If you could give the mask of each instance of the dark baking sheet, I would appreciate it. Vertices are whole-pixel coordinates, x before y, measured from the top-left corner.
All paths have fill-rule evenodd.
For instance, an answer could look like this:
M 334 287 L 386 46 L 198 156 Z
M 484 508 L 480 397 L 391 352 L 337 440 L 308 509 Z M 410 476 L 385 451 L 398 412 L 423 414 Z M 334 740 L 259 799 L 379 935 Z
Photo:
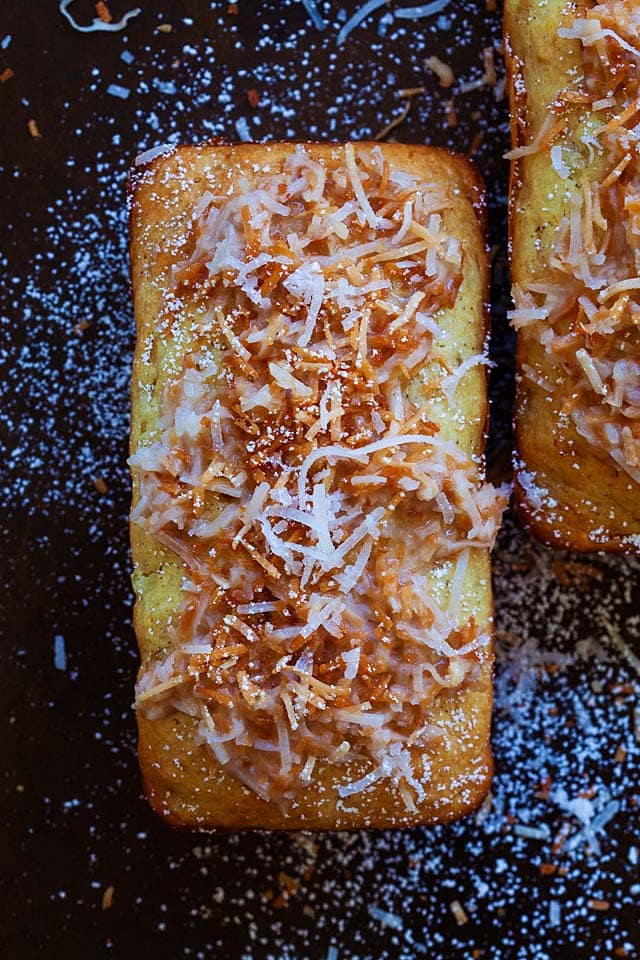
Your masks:
M 338 48 L 336 31 L 358 4 L 321 1 L 326 30 L 314 28 L 301 2 L 148 2 L 124 32 L 83 34 L 73 31 L 52 0 L 4 0 L 0 5 L 0 69 L 14 72 L 0 84 L 2 179 L 1 297 L 2 619 L 5 637 L 0 686 L 8 720 L 2 793 L 6 834 L 0 931 L 4 957 L 135 957 L 143 950 L 158 960 L 197 958 L 520 958 L 637 957 L 640 945 L 638 652 L 640 611 L 637 560 L 608 557 L 571 557 L 536 546 L 508 516 L 497 547 L 495 565 L 498 654 L 494 740 L 496 771 L 492 799 L 478 815 L 446 828 L 369 834 L 204 836 L 174 834 L 151 814 L 141 794 L 131 700 L 137 657 L 132 631 L 126 517 L 130 492 L 126 466 L 129 368 L 134 335 L 127 276 L 125 178 L 136 151 L 165 141 L 196 141 L 212 136 L 296 139 L 362 139 L 376 134 L 404 105 L 396 90 L 424 85 L 404 123 L 391 134 L 399 140 L 445 144 L 474 153 L 488 184 L 494 270 L 493 475 L 503 480 L 509 463 L 513 344 L 503 319 L 507 300 L 505 221 L 507 106 L 499 84 L 462 92 L 483 74 L 483 48 L 493 46 L 500 81 L 500 13 L 487 10 L 485 0 L 451 1 L 439 15 L 417 20 L 392 19 L 388 11 L 409 5 L 404 0 L 378 10 Z M 447 92 L 422 66 L 434 54 L 455 67 L 456 85 Z M 93 3 L 75 0 L 71 11 L 85 24 L 94 16 Z M 457 899 L 469 920 L 458 926 L 450 906 Z M 446 101 L 454 97 L 458 123 L 448 127 Z M 129 7 L 112 0 L 114 18 Z

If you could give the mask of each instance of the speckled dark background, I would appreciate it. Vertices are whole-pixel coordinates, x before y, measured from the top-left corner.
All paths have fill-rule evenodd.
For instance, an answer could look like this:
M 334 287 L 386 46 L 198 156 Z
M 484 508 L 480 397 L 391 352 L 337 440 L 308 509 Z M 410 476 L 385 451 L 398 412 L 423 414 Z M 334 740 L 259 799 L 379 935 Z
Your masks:
M 491 474 L 504 480 L 509 460 L 513 343 L 503 320 L 507 299 L 505 221 L 507 106 L 498 87 L 460 93 L 459 84 L 483 76 L 482 48 L 500 43 L 500 12 L 487 12 L 484 0 L 452 1 L 440 16 L 404 22 L 379 9 L 338 48 L 335 40 L 343 4 L 321 0 L 328 28 L 317 32 L 298 0 L 259 3 L 147 2 L 123 33 L 77 34 L 63 19 L 54 0 L 2 0 L 0 7 L 0 70 L 14 71 L 0 86 L 0 241 L 1 547 L 3 650 L 0 689 L 8 728 L 3 738 L 3 842 L 0 946 L 10 960 L 152 956 L 158 960 L 197 958 L 495 958 L 533 960 L 638 956 L 640 933 L 638 683 L 637 666 L 607 641 L 607 623 L 638 653 L 638 563 L 619 558 L 570 559 L 534 545 L 508 517 L 495 556 L 499 664 L 494 741 L 497 771 L 492 806 L 463 823 L 430 831 L 291 837 L 282 835 L 204 836 L 175 834 L 153 816 L 141 794 L 131 703 L 137 656 L 132 630 L 126 517 L 130 492 L 126 467 L 129 366 L 133 340 L 126 257 L 125 179 L 128 163 L 140 148 L 249 130 L 254 139 L 362 139 L 377 133 L 402 107 L 395 90 L 424 85 L 406 121 L 392 134 L 399 140 L 445 144 L 474 155 L 487 179 L 494 272 L 493 423 Z M 576 817 L 562 805 L 562 789 L 570 799 L 583 794 L 606 825 L 585 840 Z M 433 53 L 455 67 L 456 87 L 443 92 L 422 64 Z M 94 16 L 93 3 L 76 0 L 71 11 L 85 24 Z M 448 905 L 457 898 L 470 918 L 458 928 Z M 447 127 L 445 103 L 454 94 L 458 126 Z M 103 895 L 113 886 L 113 905 L 103 910 Z M 260 104 L 252 108 L 245 91 L 257 90 Z M 538 837 L 522 836 L 522 823 L 538 831 Z M 130 7 L 113 0 L 114 18 Z M 126 100 L 108 89 L 112 83 L 124 88 Z M 556 872 L 540 875 L 544 863 L 554 863 Z M 575 838 L 558 849 L 560 832 Z M 343 0 L 349 15 L 358 4 Z M 41 136 L 30 136 L 32 118 Z

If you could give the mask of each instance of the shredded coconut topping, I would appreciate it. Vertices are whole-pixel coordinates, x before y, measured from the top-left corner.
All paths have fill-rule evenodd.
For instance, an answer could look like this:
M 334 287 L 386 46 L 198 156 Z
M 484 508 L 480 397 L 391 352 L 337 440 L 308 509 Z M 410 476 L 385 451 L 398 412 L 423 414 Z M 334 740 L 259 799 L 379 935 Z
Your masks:
M 154 718 L 176 708 L 198 718 L 198 737 L 220 765 L 258 795 L 287 805 L 326 762 L 357 769 L 356 778 L 340 786 L 340 796 L 348 797 L 383 779 L 392 781 L 410 810 L 422 797 L 426 765 L 415 771 L 408 743 L 419 747 L 435 735 L 429 712 L 437 695 L 476 676 L 489 639 L 462 604 L 464 579 L 472 550 L 492 547 L 504 498 L 481 479 L 478 465 L 440 437 L 438 425 L 428 417 L 430 395 L 450 405 L 460 378 L 485 358 L 473 356 L 452 372 L 434 344 L 438 314 L 455 303 L 463 266 L 459 244 L 443 230 L 442 214 L 451 203 L 445 188 L 391 170 L 379 148 L 358 150 L 347 144 L 343 164 L 321 165 L 299 147 L 277 170 L 238 183 L 233 197 L 217 198 L 206 192 L 193 210 L 191 254 L 174 270 L 172 296 L 191 295 L 197 320 L 193 348 L 164 392 L 159 436 L 130 457 L 138 494 L 132 518 L 184 561 L 182 604 L 168 652 L 145 666 L 137 688 L 137 708 Z M 427 362 L 443 373 L 422 390 L 422 407 L 406 391 Z M 438 570 L 447 583 L 444 599 L 428 575 Z
M 553 370 L 546 377 L 562 390 L 561 412 L 568 416 L 579 434 L 615 461 L 636 483 L 640 483 L 640 181 L 638 170 L 640 104 L 638 76 L 638 0 L 612 0 L 590 7 L 567 28 L 559 29 L 560 37 L 581 41 L 584 78 L 581 89 L 561 92 L 538 135 L 528 147 L 517 148 L 510 156 L 517 157 L 548 148 L 555 172 L 566 181 L 571 172 L 560 145 L 550 147 L 550 130 L 557 136 L 565 122 L 557 113 L 577 104 L 598 113 L 597 133 L 584 133 L 583 142 L 589 157 L 595 147 L 606 156 L 608 168 L 599 182 L 585 177 L 571 192 L 568 213 L 556 230 L 545 278 L 513 289 L 515 308 L 510 317 L 522 336 L 540 341 Z M 543 386 L 537 369 L 523 366 L 524 376 Z

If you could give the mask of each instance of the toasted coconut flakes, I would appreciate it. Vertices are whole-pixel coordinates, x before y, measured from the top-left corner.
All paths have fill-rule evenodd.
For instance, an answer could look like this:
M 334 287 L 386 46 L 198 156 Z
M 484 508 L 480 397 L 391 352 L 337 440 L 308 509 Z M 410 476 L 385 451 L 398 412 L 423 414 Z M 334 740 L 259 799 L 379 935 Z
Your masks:
M 449 906 L 450 909 L 458 926 L 464 926 L 469 920 L 469 918 L 461 903 L 457 900 L 453 900 Z
M 100 476 L 93 477 L 93 483 L 96 489 L 101 495 L 105 495 L 108 491 L 108 486 L 104 478 Z
M 452 97 L 451 99 L 444 101 L 445 114 L 447 126 L 452 127 L 456 127 L 458 122 L 457 117 L 457 113 L 454 100 Z
M 115 889 L 113 885 L 110 885 L 105 888 L 102 899 L 102 910 L 104 911 L 110 909 L 112 906 Z
M 640 277 L 632 277 L 612 284 L 598 294 L 598 302 L 604 303 L 624 292 L 631 290 L 635 290 L 640 289 Z
M 270 372 L 276 384 L 286 390 L 291 390 L 294 396 L 303 398 L 312 396 L 313 391 L 287 369 L 281 365 L 271 361 L 269 365 Z
M 136 704 L 141 704 L 149 700 L 156 698 L 188 681 L 187 677 L 183 675 L 179 675 L 156 686 L 138 693 L 136 699 Z
M 385 140 L 389 133 L 397 127 L 401 125 L 407 117 L 411 108 L 411 97 L 408 97 L 402 110 L 381 130 L 374 136 L 374 141 L 379 142 Z
M 347 172 L 356 198 L 362 209 L 366 219 L 370 227 L 376 228 L 376 217 L 370 205 L 363 187 L 355 160 L 354 145 L 348 142 L 345 146 L 345 159 Z
M 432 356 L 432 337 L 442 334 L 431 313 L 454 302 L 462 264 L 459 242 L 448 234 L 444 212 L 451 203 L 446 190 L 387 167 L 379 151 L 346 145 L 343 164 L 324 167 L 297 149 L 281 170 L 261 174 L 222 200 L 205 191 L 194 206 L 192 256 L 175 270 L 176 284 L 188 285 L 204 266 L 207 296 L 217 306 L 203 312 L 199 344 L 163 393 L 160 437 L 130 457 L 140 492 L 132 516 L 189 569 L 177 622 L 175 653 L 143 670 L 138 691 L 137 708 L 157 717 L 171 708 L 199 718 L 198 736 L 217 762 L 259 796 L 287 805 L 315 777 L 320 757 L 340 765 L 364 759 L 361 777 L 340 787 L 345 798 L 387 780 L 410 814 L 418 810 L 429 771 L 406 749 L 408 723 L 419 739 L 428 735 L 430 705 L 439 690 L 461 687 L 489 637 L 461 612 L 470 547 L 488 548 L 494 538 L 502 498 L 480 481 L 476 464 L 464 461 L 455 445 L 441 442 L 425 408 L 414 408 L 404 386 Z M 399 584 L 400 553 L 415 539 L 428 541 L 452 573 L 448 611 L 436 603 L 418 574 Z M 316 255 L 307 250 L 315 237 L 331 237 L 330 254 Z M 413 286 L 406 292 L 395 284 L 396 270 L 411 269 Z M 399 525 L 404 508 L 414 519 L 409 535 Z M 484 358 L 472 358 L 452 375 L 458 377 Z M 454 291 L 431 298 L 434 285 Z M 387 665 L 382 676 L 371 672 L 370 664 Z
M 592 898 L 587 901 L 587 906 L 591 909 L 596 911 L 603 912 L 608 911 L 610 907 L 610 902 L 604 899 L 600 899 Z
M 516 159 L 537 153 L 547 143 L 551 132 L 556 130 L 557 124 L 557 119 L 550 111 L 546 116 L 538 132 L 532 141 L 528 144 L 514 148 L 505 154 L 505 159 Z
M 438 76 L 440 86 L 447 89 L 453 85 L 455 78 L 454 72 L 450 66 L 442 61 L 436 56 L 430 56 L 425 62 L 425 66 Z
M 614 97 L 606 97 L 593 101 L 592 105 L 592 110 L 596 112 L 611 108 L 616 106 L 617 102 Z

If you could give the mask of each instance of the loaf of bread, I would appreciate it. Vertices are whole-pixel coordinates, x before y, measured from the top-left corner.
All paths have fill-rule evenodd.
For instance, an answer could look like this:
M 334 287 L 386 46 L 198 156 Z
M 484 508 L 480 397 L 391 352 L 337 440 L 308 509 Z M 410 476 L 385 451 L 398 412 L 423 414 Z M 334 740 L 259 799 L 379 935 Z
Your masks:
M 639 43 L 636 2 L 613 0 L 603 3 L 567 4 L 560 0 L 505 0 L 505 45 L 510 83 L 513 143 L 510 204 L 512 277 L 514 301 L 513 322 L 518 331 L 518 361 L 516 496 L 524 523 L 549 544 L 581 550 L 637 551 L 640 546 L 640 177 L 637 148 Z
M 147 795 L 155 810 L 175 826 L 190 828 L 351 828 L 422 824 L 448 820 L 473 809 L 485 795 L 491 778 L 492 612 L 489 558 L 503 499 L 483 478 L 483 446 L 487 409 L 485 356 L 487 277 L 483 191 L 469 163 L 437 149 L 396 145 L 299 145 L 279 143 L 180 147 L 138 160 L 131 177 L 131 261 L 137 332 L 132 388 L 132 546 L 136 600 L 134 620 L 142 661 L 136 692 L 140 761 Z

